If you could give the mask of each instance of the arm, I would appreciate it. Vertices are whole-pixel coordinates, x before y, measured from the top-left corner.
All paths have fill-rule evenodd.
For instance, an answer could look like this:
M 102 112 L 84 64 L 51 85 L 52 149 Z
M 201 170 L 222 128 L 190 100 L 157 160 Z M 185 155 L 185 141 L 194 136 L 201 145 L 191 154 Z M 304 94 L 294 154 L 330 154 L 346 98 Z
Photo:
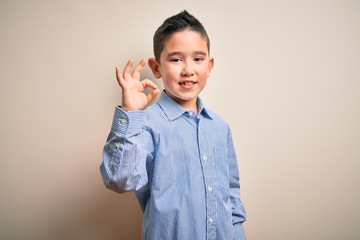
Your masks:
M 100 168 L 104 183 L 108 188 L 120 193 L 123 192 L 137 190 L 143 186 L 148 182 L 146 167 L 146 163 L 152 159 L 154 153 L 151 134 L 143 128 L 144 118 L 144 113 L 140 110 L 144 108 L 155 98 L 159 91 L 156 85 L 148 79 L 140 81 L 140 73 L 145 64 L 144 58 L 136 67 L 132 74 L 130 73 L 133 64 L 132 60 L 129 60 L 122 74 L 119 68 L 116 68 L 116 74 L 117 80 L 122 90 L 122 108 L 116 108 L 113 122 L 111 130 L 104 147 L 103 156 L 103 161 Z M 144 89 L 148 87 L 154 89 L 147 95 L 144 94 Z
M 227 157 L 229 161 L 229 174 L 230 194 L 230 198 L 232 207 L 233 225 L 234 239 L 239 240 L 245 240 L 246 236 L 243 227 L 243 223 L 246 219 L 246 213 L 242 202 L 240 198 L 240 188 L 239 175 L 237 159 L 233 143 L 232 136 L 230 129 L 228 130 L 227 149 Z
M 147 184 L 148 180 L 148 176 L 146 166 L 147 163 L 152 161 L 154 154 L 154 147 L 151 134 L 142 127 L 143 125 L 144 115 L 143 111 L 132 111 L 127 113 L 118 107 L 115 110 L 114 118 L 111 130 L 103 150 L 103 159 L 100 170 L 105 186 L 112 190 L 120 193 L 138 190 Z

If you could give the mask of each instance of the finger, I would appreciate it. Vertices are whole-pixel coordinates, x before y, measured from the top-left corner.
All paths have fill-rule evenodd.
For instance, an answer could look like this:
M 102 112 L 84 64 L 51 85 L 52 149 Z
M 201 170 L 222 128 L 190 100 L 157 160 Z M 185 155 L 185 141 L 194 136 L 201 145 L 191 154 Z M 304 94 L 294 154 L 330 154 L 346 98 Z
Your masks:
M 120 86 L 122 86 L 122 85 L 124 81 L 121 71 L 119 67 L 115 67 L 117 81 Z
M 157 88 L 152 91 L 146 96 L 148 103 L 150 103 L 155 100 L 157 95 L 159 94 L 160 90 Z
M 151 103 L 154 99 L 155 101 L 156 96 L 158 95 L 160 91 L 155 83 L 154 83 L 148 79 L 144 79 L 146 80 L 141 81 L 141 83 L 144 89 L 147 88 L 152 88 L 153 90 L 146 96 L 148 103 Z
M 130 74 L 133 64 L 133 60 L 131 59 L 129 59 L 126 66 L 125 65 L 123 76 L 124 80 L 129 80 L 131 79 L 131 75 Z
M 144 59 L 142 59 L 138 64 L 134 70 L 132 76 L 133 79 L 138 79 L 140 78 L 140 74 L 142 70 L 146 63 L 146 60 Z
M 141 83 L 144 89 L 146 88 L 150 88 L 154 89 L 154 90 L 158 88 L 156 84 L 150 80 L 148 79 L 144 79 L 146 80 L 142 80 Z

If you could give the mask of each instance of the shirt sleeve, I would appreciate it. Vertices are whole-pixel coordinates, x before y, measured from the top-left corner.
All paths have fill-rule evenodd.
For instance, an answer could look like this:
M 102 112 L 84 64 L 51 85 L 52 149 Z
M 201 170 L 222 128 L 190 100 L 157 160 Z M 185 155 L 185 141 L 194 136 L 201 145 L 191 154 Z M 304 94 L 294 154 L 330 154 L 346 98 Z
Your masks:
M 148 183 L 148 176 L 146 166 L 147 161 L 153 160 L 153 147 L 151 134 L 144 129 L 144 110 L 124 112 L 120 107 L 116 107 L 111 130 L 105 144 L 103 151 L 103 160 L 100 167 L 100 170 L 105 186 L 112 190 L 120 193 L 139 190 L 142 187 Z
M 237 159 L 233 143 L 232 136 L 230 128 L 228 128 L 227 151 L 227 157 L 229 161 L 229 174 L 230 194 L 230 198 L 232 207 L 233 227 L 234 240 L 245 240 L 246 236 L 243 228 L 243 224 L 246 219 L 246 214 L 245 209 L 240 197 L 240 188 L 239 173 Z

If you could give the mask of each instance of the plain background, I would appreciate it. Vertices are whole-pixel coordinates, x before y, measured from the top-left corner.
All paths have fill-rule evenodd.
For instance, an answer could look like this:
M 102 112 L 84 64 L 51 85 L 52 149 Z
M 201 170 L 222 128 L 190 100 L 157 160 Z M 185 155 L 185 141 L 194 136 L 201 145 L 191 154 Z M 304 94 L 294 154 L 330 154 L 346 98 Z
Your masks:
M 122 195 L 109 191 L 104 187 L 99 171 L 102 155 L 102 148 L 110 128 L 115 104 L 120 104 L 120 91 L 115 79 L 115 65 L 123 67 L 129 57 L 137 61 L 152 56 L 152 35 L 164 19 L 185 9 L 199 18 L 206 28 L 211 40 L 211 53 L 215 58 L 215 66 L 206 88 L 201 95 L 207 106 L 221 114 L 232 127 L 241 175 L 241 191 L 248 215 L 245 227 L 249 240 L 290 240 L 304 239 L 351 240 L 360 239 L 360 173 L 360 1 L 341 0 L 207 1 L 34 1 L 0 0 L 0 135 L 1 139 L 0 185 L 1 189 L 0 214 L 0 239 L 100 239 L 140 239 L 142 213 L 132 192 Z M 147 67 L 142 77 L 152 79 L 161 87 L 160 82 L 152 77 Z

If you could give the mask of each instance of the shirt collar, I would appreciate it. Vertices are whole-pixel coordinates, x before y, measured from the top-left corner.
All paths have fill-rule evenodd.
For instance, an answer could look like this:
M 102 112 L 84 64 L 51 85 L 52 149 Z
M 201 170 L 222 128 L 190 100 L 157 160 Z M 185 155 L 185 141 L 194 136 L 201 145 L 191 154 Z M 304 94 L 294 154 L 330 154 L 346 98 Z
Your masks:
M 172 121 L 178 118 L 184 114 L 184 113 L 188 111 L 186 110 L 180 105 L 170 97 L 166 94 L 165 89 L 161 94 L 157 103 L 163 111 L 170 121 Z M 199 114 L 210 119 L 213 119 L 210 112 L 206 109 L 201 99 L 198 96 L 197 101 L 197 105 L 199 109 Z

